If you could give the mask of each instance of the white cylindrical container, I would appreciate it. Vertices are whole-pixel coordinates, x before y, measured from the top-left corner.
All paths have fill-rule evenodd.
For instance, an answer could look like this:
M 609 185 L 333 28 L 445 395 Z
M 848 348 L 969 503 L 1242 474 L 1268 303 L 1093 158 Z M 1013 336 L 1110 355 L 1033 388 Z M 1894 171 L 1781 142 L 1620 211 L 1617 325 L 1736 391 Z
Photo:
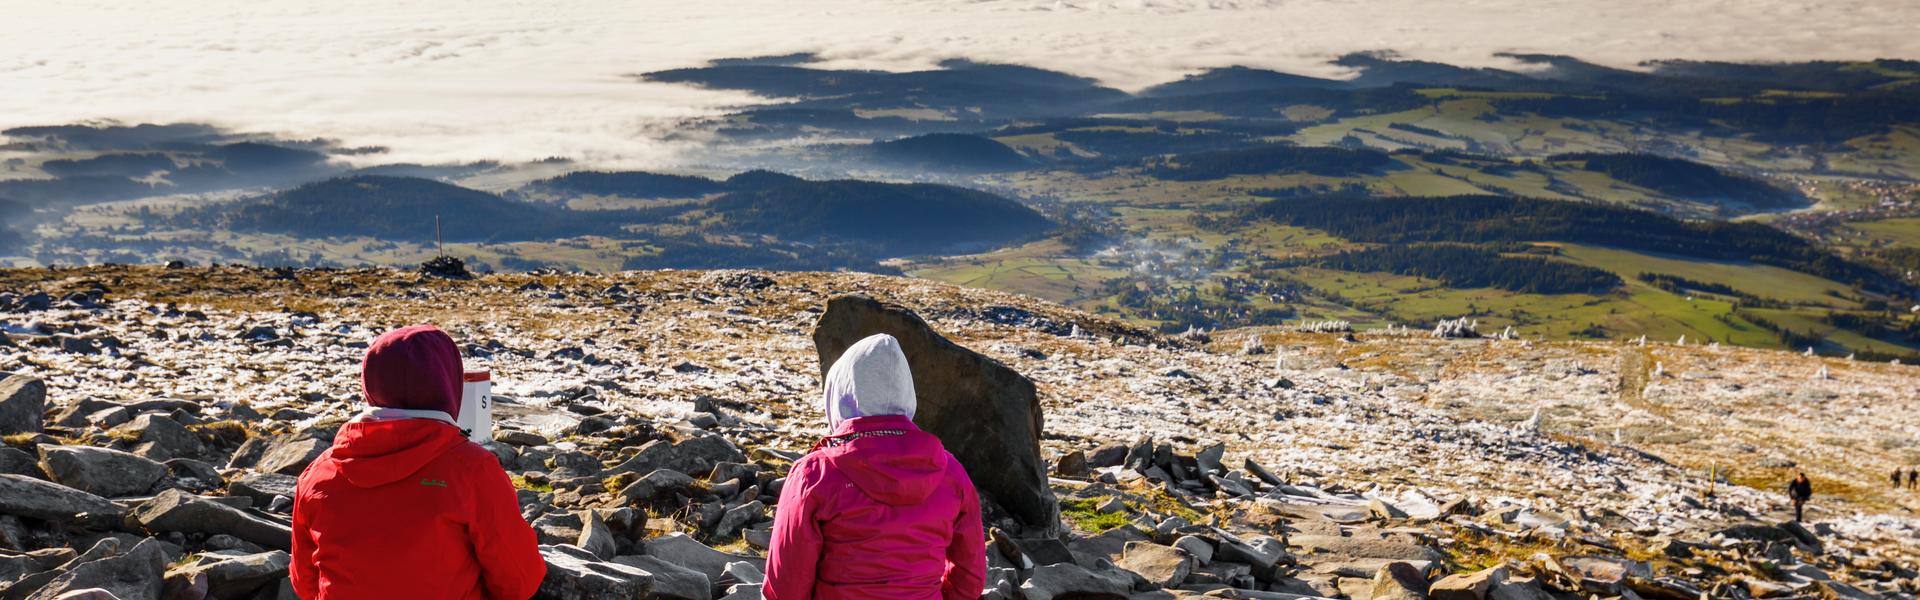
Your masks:
M 464 373 L 460 414 L 457 420 L 460 427 L 468 431 L 469 439 L 477 443 L 484 443 L 492 441 L 492 406 L 490 372 L 484 371 L 469 371 Z

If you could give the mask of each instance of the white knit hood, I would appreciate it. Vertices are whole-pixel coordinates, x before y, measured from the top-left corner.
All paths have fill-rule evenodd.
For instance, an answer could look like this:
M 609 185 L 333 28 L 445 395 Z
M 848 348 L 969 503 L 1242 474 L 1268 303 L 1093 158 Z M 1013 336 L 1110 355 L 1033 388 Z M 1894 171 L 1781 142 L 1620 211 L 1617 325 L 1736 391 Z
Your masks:
M 890 335 L 878 334 L 863 339 L 849 347 L 831 367 L 826 376 L 823 396 L 830 430 L 837 428 L 843 420 L 872 416 L 914 416 L 917 402 L 908 361 L 897 340 Z

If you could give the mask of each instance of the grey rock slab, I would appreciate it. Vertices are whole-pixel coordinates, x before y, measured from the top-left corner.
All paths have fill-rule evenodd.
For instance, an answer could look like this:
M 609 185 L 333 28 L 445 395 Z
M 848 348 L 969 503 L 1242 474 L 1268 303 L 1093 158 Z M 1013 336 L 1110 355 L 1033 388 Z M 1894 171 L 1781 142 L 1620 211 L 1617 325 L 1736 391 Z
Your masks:
M 597 600 L 605 598 L 623 598 L 638 599 L 647 598 L 652 589 L 653 575 L 648 571 L 627 565 L 599 561 L 591 552 L 569 545 L 542 545 L 540 550 L 547 567 L 546 573 L 533 598 L 537 600 Z
M 297 477 L 278 473 L 262 472 L 253 472 L 239 477 L 228 484 L 228 491 L 230 495 L 252 499 L 254 506 L 265 506 L 276 496 L 293 497 L 298 481 Z
M 143 445 L 150 444 L 151 451 L 163 459 L 199 455 L 204 448 L 199 436 L 165 415 L 144 414 L 114 428 L 110 434 L 118 439 L 128 439 L 135 440 Z
M 182 575 L 189 576 L 204 574 L 207 579 L 208 598 L 216 600 L 239 600 L 253 597 L 256 593 L 288 576 L 291 560 L 288 552 L 276 551 L 231 555 L 216 554 L 203 556 L 199 563 L 174 569 L 168 574 L 169 578 Z
M 1024 600 L 1050 600 L 1070 598 L 1077 600 L 1121 600 L 1127 598 L 1133 587 L 1133 577 L 1116 569 L 1090 570 L 1071 563 L 1063 563 L 1037 567 L 1030 578 L 1019 588 Z
M 764 569 L 764 558 L 738 556 L 718 551 L 682 533 L 676 532 L 646 540 L 643 544 L 646 554 L 695 570 L 705 575 L 711 580 L 716 580 L 723 576 L 729 563 L 744 561 Z
M 67 446 L 43 445 L 38 448 L 41 468 L 52 481 L 79 490 L 105 497 L 144 495 L 152 491 L 155 485 L 169 471 L 161 463 L 133 454 L 117 450 L 87 446 Z
M 583 511 L 581 532 L 578 538 L 577 546 L 591 553 L 601 560 L 608 560 L 613 558 L 618 551 L 618 542 L 612 530 L 598 513 L 593 511 Z
M 15 474 L 0 474 L 0 514 L 4 514 L 56 522 L 71 522 L 87 520 L 83 515 L 105 521 L 116 520 L 125 513 L 125 509 L 97 495 L 38 479 Z
M 686 473 L 710 473 L 717 464 L 729 462 L 742 463 L 748 461 L 743 453 L 731 442 L 717 435 L 704 435 L 683 440 L 676 443 L 663 440 L 655 440 L 644 445 L 629 459 L 607 470 L 603 475 L 622 473 L 651 473 L 663 469 Z
M 167 490 L 137 507 L 130 516 L 146 530 L 162 532 L 200 533 L 209 535 L 226 534 L 265 547 L 286 550 L 290 549 L 291 532 L 289 527 L 224 504 L 177 490 Z
M 656 556 L 618 556 L 613 558 L 612 562 L 640 569 L 653 575 L 653 587 L 649 598 L 658 598 L 664 600 L 710 600 L 712 596 L 712 584 L 705 574 L 670 562 Z
M 159 600 L 159 592 L 163 586 L 167 556 L 162 543 L 156 540 L 144 540 L 120 552 L 76 565 L 71 564 L 61 567 L 62 573 L 26 598 L 30 600 L 54 600 L 69 592 L 91 589 L 105 590 L 120 600 Z

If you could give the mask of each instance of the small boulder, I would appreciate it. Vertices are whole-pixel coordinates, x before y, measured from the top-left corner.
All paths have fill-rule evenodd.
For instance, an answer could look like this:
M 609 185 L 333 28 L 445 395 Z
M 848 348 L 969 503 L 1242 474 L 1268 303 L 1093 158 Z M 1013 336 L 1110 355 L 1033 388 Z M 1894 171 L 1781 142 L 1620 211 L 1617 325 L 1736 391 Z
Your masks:
M 1426 600 L 1429 583 L 1423 573 L 1407 562 L 1392 562 L 1381 567 L 1375 574 L 1371 588 L 1373 600 Z
M 297 477 L 278 473 L 267 473 L 256 472 L 243 475 L 228 484 L 228 495 L 249 498 L 257 508 L 269 505 L 275 496 L 293 497 L 298 483 Z
M 16 374 L 6 376 L 4 380 L 0 380 L 0 435 L 9 435 L 23 433 L 37 433 L 41 431 L 45 412 L 46 386 L 39 378 Z
M 198 563 L 175 568 L 166 575 L 168 579 L 193 578 L 204 574 L 207 580 L 208 598 L 215 600 L 238 600 L 252 598 L 254 594 L 288 576 L 291 558 L 286 551 L 270 551 L 250 554 L 210 554 L 202 556 Z
M 612 530 L 598 513 L 593 511 L 583 511 L 582 526 L 577 545 L 602 560 L 612 559 L 618 553 L 618 542 L 614 535 Z
M 143 414 L 113 429 L 109 434 L 117 439 L 134 440 L 141 445 L 142 454 L 160 460 L 199 455 L 203 450 L 203 445 L 198 435 L 167 416 L 156 414 Z
M 659 469 L 629 483 L 619 491 L 622 505 L 652 505 L 664 502 L 676 492 L 685 490 L 694 483 L 692 477 L 677 471 L 665 469 Z
M 1505 567 L 1495 567 L 1473 573 L 1451 575 L 1431 584 L 1427 592 L 1430 600 L 1485 600 L 1494 586 L 1502 583 L 1506 576 L 1507 571 Z
M 1175 587 L 1185 582 L 1194 565 L 1193 558 L 1183 550 L 1173 547 L 1146 542 L 1131 542 L 1126 545 L 1122 557 L 1115 565 L 1138 574 L 1151 584 L 1163 588 Z

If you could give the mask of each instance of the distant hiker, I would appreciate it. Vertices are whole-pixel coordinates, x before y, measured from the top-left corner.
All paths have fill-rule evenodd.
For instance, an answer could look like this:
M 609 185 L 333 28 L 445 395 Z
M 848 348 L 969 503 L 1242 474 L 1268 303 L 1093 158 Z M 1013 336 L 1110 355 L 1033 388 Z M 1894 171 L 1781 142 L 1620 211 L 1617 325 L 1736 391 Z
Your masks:
M 1905 467 L 1898 467 L 1891 473 L 1891 480 L 1895 489 L 1901 488 L 1903 484 L 1903 478 L 1905 471 Z
M 533 594 L 547 571 L 533 531 L 521 515 L 515 488 L 492 453 L 469 441 L 453 420 L 459 411 L 463 371 L 458 349 L 447 334 L 429 325 L 415 325 L 383 334 L 368 348 L 362 366 L 362 386 L 369 409 L 343 426 L 327 449 L 299 477 L 293 510 L 291 578 L 296 595 L 305 600 L 376 598 L 525 600 Z
M 1812 494 L 1811 482 L 1803 472 L 1797 472 L 1796 476 L 1788 486 L 1789 497 L 1793 504 L 1795 513 L 1794 521 L 1799 522 L 1803 520 L 1803 511 L 1805 503 L 1811 498 Z
M 830 433 L 792 467 L 780 494 L 762 594 L 768 600 L 825 600 L 882 598 L 902 600 L 971 600 L 980 597 L 985 577 L 984 535 L 977 493 L 962 465 L 946 450 L 939 439 L 915 427 L 916 396 L 906 357 L 894 337 L 876 334 L 852 345 L 830 368 L 823 388 Z
M 1907 485 L 1909 489 L 1920 488 L 1920 467 L 1912 467 L 1907 470 Z

